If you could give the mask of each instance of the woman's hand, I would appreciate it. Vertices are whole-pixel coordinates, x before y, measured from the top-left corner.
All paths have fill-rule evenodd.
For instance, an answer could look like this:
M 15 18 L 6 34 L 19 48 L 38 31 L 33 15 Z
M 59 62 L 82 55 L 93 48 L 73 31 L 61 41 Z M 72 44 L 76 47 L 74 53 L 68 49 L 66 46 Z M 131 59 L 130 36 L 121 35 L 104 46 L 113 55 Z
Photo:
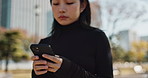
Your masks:
M 35 72 L 36 75 L 39 75 L 47 73 L 48 70 L 47 61 L 43 60 L 39 60 L 39 57 L 37 56 L 32 56 L 33 64 L 33 68 Z
M 49 62 L 47 62 L 48 70 L 48 71 L 52 72 L 56 72 L 61 66 L 63 61 L 63 59 L 56 55 L 57 56 L 46 55 L 48 54 L 45 54 L 41 55 L 45 58 L 50 60 L 54 62 L 55 63 Z
M 36 75 L 39 75 L 47 73 L 47 71 L 54 72 L 55 72 L 61 67 L 63 60 L 62 58 L 58 58 L 60 57 L 56 55 L 57 56 L 46 55 L 48 54 L 43 54 L 43 57 L 52 61 L 56 63 L 52 63 L 45 60 L 40 60 L 38 56 L 32 56 L 33 64 L 33 68 L 35 72 Z

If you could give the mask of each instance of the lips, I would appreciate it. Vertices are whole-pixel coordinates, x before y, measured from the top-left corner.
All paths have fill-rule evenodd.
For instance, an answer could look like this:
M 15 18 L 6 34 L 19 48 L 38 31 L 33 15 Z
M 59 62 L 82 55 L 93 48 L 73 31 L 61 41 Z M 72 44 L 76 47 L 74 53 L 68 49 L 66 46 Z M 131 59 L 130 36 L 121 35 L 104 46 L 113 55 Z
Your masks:
M 67 19 L 69 17 L 65 16 L 59 16 L 60 19 L 63 20 Z

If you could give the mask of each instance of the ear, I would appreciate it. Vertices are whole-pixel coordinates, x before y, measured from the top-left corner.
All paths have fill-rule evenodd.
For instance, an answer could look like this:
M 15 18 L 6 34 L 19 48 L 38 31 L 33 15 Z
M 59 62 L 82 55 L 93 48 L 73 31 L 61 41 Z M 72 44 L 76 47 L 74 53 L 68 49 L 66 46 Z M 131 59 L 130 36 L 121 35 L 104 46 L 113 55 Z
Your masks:
M 85 9 L 87 5 L 87 2 L 86 1 L 82 3 L 80 7 L 80 12 L 82 13 Z

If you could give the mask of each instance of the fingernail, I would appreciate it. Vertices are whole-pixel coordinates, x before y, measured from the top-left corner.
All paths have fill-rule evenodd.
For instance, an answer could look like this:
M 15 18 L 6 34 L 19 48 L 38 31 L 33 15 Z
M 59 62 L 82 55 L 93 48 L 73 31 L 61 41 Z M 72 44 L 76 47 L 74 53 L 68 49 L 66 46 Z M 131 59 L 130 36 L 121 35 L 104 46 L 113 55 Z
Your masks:
M 42 54 L 43 57 L 47 55 L 43 54 Z
M 46 54 L 41 55 L 44 57 L 49 56 Z
M 61 56 L 58 55 L 56 55 L 54 56 L 59 58 Z

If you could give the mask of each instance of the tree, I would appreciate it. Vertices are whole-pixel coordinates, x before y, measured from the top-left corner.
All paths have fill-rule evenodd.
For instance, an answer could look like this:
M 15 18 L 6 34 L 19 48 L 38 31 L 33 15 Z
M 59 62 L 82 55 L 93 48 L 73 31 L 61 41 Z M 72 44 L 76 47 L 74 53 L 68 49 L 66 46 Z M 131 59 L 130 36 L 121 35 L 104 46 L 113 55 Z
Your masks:
M 6 30 L 5 28 L 1 27 L 0 28 L 0 41 L 2 39 L 3 35 Z M 0 52 L 0 70 L 2 69 L 1 65 L 2 67 L 2 61 L 1 60 L 3 59 L 1 49 Z
M 5 72 L 9 71 L 8 70 L 9 59 L 11 59 L 15 61 L 16 62 L 20 61 L 22 58 L 25 59 L 29 58 L 28 57 L 28 55 L 25 51 L 24 47 L 23 43 L 24 45 L 23 41 L 26 40 L 27 37 L 25 35 L 20 29 L 20 31 L 16 30 L 8 30 L 2 33 L 1 31 L 0 33 L 4 34 L 2 36 L 1 34 L 0 43 L 0 47 L 1 59 L 5 59 L 6 61 L 5 65 L 6 64 Z
M 135 61 L 139 63 L 146 61 L 144 60 L 146 55 L 147 55 L 148 47 L 148 42 L 143 41 L 135 42 L 137 41 L 133 42 L 132 43 L 132 47 L 131 52 L 134 52 L 135 53 L 134 58 L 135 56 Z
M 146 56 L 144 57 L 144 61 L 147 62 L 148 62 L 148 51 L 147 49 Z
M 114 44 L 112 44 L 112 50 L 113 62 L 124 62 L 125 61 L 124 58 L 126 52 L 118 45 Z
M 119 0 L 121 1 L 117 0 L 98 0 L 101 2 L 99 2 L 101 6 L 102 22 L 102 27 L 103 27 L 108 30 L 106 31 L 109 35 L 110 40 L 113 41 L 113 40 L 111 39 L 116 38 L 116 34 L 124 28 L 125 29 L 129 29 L 133 27 L 142 22 L 146 22 L 148 21 L 147 14 L 148 10 L 147 12 L 147 2 L 146 2 L 139 0 Z
M 127 51 L 129 52 L 126 52 L 123 58 L 124 60 L 124 62 L 135 62 L 135 54 L 136 56 L 135 52 Z

